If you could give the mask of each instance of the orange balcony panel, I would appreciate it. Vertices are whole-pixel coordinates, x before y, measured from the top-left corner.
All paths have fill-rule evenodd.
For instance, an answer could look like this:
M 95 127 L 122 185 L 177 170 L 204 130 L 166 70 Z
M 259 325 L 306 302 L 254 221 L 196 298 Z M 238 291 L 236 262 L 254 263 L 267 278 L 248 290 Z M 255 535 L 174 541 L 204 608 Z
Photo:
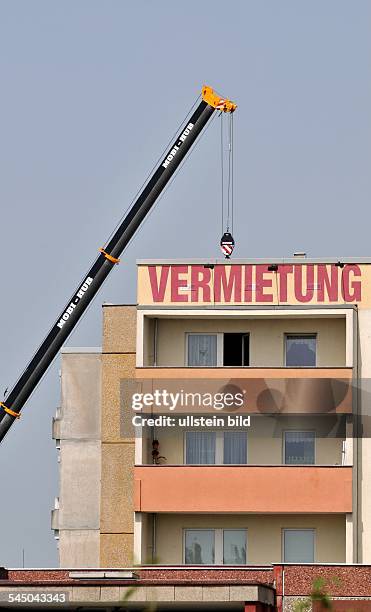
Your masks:
M 154 466 L 134 466 L 135 490 L 134 501 L 135 511 L 173 513 L 171 512 L 192 513 L 352 513 L 352 468 L 347 466 L 173 466 Z
M 196 378 L 215 379 L 222 378 L 233 378 L 240 379 L 249 378 L 256 379 L 260 378 L 269 379 L 309 378 L 314 379 L 329 379 L 333 378 L 338 379 L 351 380 L 353 375 L 353 369 L 350 367 L 313 367 L 309 368 L 303 367 L 271 367 L 267 368 L 253 367 L 236 368 L 223 366 L 211 368 L 206 367 L 202 368 L 192 367 L 140 367 L 136 368 L 136 377 L 142 379 L 146 378 L 155 379 L 166 379 L 177 378 L 181 379 Z
M 244 412 L 253 413 L 305 413 L 309 414 L 320 413 L 329 413 L 352 414 L 352 382 L 353 372 L 352 368 L 257 368 L 253 367 L 241 368 L 199 368 L 145 367 L 136 369 L 136 379 L 141 380 L 144 385 L 148 382 L 148 391 L 152 391 L 152 381 L 156 381 L 157 386 L 165 385 L 168 390 L 177 392 L 180 385 L 187 391 L 201 391 L 202 385 L 207 385 L 207 391 L 219 391 L 223 385 L 233 384 L 244 388 L 246 395 L 246 404 Z

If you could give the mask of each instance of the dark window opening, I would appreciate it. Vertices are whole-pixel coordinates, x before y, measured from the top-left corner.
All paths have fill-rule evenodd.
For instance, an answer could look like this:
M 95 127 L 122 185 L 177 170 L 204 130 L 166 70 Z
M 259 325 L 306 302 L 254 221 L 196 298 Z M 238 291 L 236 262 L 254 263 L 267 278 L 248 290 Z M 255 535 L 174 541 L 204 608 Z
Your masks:
M 244 333 L 224 333 L 223 338 L 223 365 L 226 366 L 235 366 L 233 367 L 249 366 L 249 335 Z

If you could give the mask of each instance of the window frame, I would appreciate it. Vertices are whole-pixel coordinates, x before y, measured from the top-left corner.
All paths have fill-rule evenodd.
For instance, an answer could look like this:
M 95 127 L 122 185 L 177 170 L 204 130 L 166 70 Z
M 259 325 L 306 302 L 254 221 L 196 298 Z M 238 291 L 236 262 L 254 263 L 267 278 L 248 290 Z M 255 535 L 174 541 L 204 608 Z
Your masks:
M 316 430 L 310 429 L 299 429 L 286 429 L 282 431 L 282 465 L 289 466 L 312 466 L 316 465 L 317 451 L 317 443 Z M 286 457 L 286 433 L 312 433 L 314 440 L 314 462 L 309 464 L 309 463 L 294 464 L 286 463 L 285 459 Z
M 242 566 L 248 564 L 248 527 L 242 527 L 225 528 L 219 527 L 182 527 L 182 564 L 185 565 L 190 566 L 190 564 L 186 564 L 186 535 L 187 531 L 212 531 L 214 534 L 214 565 L 218 566 L 220 565 L 224 566 L 224 531 L 245 531 L 245 543 L 246 557 L 245 564 L 239 564 Z
M 222 332 L 209 332 L 185 331 L 185 344 L 184 359 L 185 367 L 192 368 L 203 368 L 224 367 L 222 368 L 235 367 L 247 368 L 251 367 L 251 331 L 244 331 Z M 216 366 L 192 366 L 188 365 L 188 337 L 193 335 L 216 336 L 217 338 L 217 360 Z M 236 333 L 246 337 L 248 342 L 248 358 L 249 363 L 248 365 L 234 366 L 224 366 L 224 334 L 228 333 Z M 242 343 L 241 361 L 243 361 L 244 353 L 244 347 Z
M 219 332 L 191 332 L 185 331 L 185 367 L 192 368 L 206 368 L 223 367 L 223 333 Z M 189 336 L 216 336 L 217 347 L 216 348 L 216 366 L 192 366 L 188 364 L 188 340 Z
M 187 466 L 198 465 L 230 466 L 237 465 L 242 465 L 240 466 L 248 465 L 249 451 L 249 441 L 248 432 L 243 429 L 237 429 L 232 431 L 243 431 L 246 435 L 246 463 L 236 464 L 224 464 L 224 432 L 231 431 L 231 428 L 221 428 L 216 430 L 213 429 L 209 431 L 216 434 L 215 449 L 215 464 L 190 464 L 186 463 L 187 453 L 187 433 L 191 433 L 196 432 L 202 433 L 202 430 L 192 429 L 185 429 L 183 437 L 183 465 Z
M 222 540 L 221 549 L 221 557 L 222 561 L 221 564 L 224 565 L 230 565 L 228 564 L 224 564 L 224 533 L 227 531 L 244 531 L 245 533 L 245 563 L 243 564 L 237 564 L 240 566 L 246 565 L 248 562 L 248 529 L 245 527 L 236 527 L 232 528 L 222 528 L 220 529 L 221 533 L 221 542 Z
M 302 333 L 288 332 L 284 332 L 284 345 L 283 349 L 284 353 L 284 367 L 293 368 L 314 368 L 318 367 L 318 332 L 306 332 Z M 287 339 L 291 337 L 304 338 L 315 338 L 315 362 L 314 366 L 295 366 L 287 365 Z
M 222 354 L 221 353 L 222 366 L 224 368 L 251 368 L 251 331 L 233 331 L 229 332 L 227 331 L 222 333 L 222 348 L 221 346 Z M 243 337 L 247 338 L 248 344 L 248 365 L 232 366 L 228 366 L 224 365 L 224 334 L 238 334 Z M 242 342 L 241 361 L 243 362 L 245 357 L 244 348 L 244 343 Z
M 309 565 L 316 562 L 317 556 L 317 531 L 315 527 L 282 527 L 281 530 L 281 555 L 282 563 L 297 563 L 306 565 L 307 564 Z M 291 562 L 285 561 L 285 533 L 290 531 L 309 531 L 313 533 L 313 561 L 307 562 L 298 561 L 296 562 Z
M 217 560 L 216 562 L 217 557 L 216 550 L 216 529 L 214 528 L 209 528 L 207 527 L 203 528 L 199 528 L 187 527 L 182 529 L 183 533 L 183 539 L 182 537 L 183 542 L 182 561 L 183 565 L 192 565 L 186 563 L 186 532 L 189 531 L 212 531 L 214 536 L 214 561 L 213 565 L 217 565 Z M 204 565 L 208 565 L 206 564 L 201 564 Z
M 184 431 L 183 440 L 183 465 L 189 466 L 196 465 L 205 465 L 203 466 L 212 465 L 217 465 L 216 460 L 217 462 L 218 450 L 218 438 L 216 430 L 206 430 L 210 433 L 215 433 L 215 464 L 196 464 L 192 463 L 188 464 L 186 461 L 187 457 L 187 433 L 206 433 L 201 429 L 188 429 Z

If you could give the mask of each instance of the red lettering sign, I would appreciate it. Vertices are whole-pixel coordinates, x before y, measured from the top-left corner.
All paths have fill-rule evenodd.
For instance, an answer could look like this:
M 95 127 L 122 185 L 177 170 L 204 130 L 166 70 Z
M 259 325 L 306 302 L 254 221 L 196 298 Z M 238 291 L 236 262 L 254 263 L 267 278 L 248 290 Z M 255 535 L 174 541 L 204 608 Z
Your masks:
M 156 270 L 156 266 L 148 266 L 148 270 L 153 300 L 155 302 L 163 302 L 164 300 L 169 272 L 170 266 L 166 265 L 161 267 L 160 277 L 160 281 L 158 285 Z
M 227 279 L 227 267 L 219 265 L 214 268 L 214 287 L 215 301 L 219 302 L 223 301 L 227 302 L 231 302 L 233 293 L 233 302 L 241 302 L 241 285 L 242 267 L 239 265 L 234 265 L 229 268 L 228 267 L 229 275 Z
M 179 294 L 179 289 L 187 287 L 188 283 L 187 278 L 180 278 L 180 274 L 187 274 L 188 270 L 188 266 L 171 266 L 171 302 L 188 302 L 188 296 L 187 292 Z
M 271 303 L 284 304 L 293 297 L 292 303 L 352 303 L 361 301 L 361 268 L 355 264 L 346 264 L 342 267 L 334 264 L 299 264 L 291 265 L 283 264 L 270 270 L 268 264 L 224 265 L 219 264 L 214 267 L 201 265 L 162 265 L 158 271 L 155 265 L 148 266 L 148 275 L 153 303 L 163 303 L 169 298 L 171 303 L 218 304 L 229 303 L 244 304 L 273 304 Z

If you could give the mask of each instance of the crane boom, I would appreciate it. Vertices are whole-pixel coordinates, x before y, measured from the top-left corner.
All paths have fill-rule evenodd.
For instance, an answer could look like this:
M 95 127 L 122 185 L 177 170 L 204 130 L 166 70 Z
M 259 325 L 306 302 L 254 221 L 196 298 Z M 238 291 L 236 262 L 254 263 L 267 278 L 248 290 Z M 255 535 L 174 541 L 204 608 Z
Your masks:
M 234 103 L 217 95 L 210 87 L 204 86 L 202 90 L 202 99 L 194 112 L 181 131 L 109 241 L 96 259 L 89 271 L 68 302 L 51 329 L 12 389 L 4 402 L 0 402 L 0 443 L 15 420 L 20 417 L 21 410 L 59 351 L 98 291 L 146 216 L 215 111 L 232 112 L 237 108 Z

